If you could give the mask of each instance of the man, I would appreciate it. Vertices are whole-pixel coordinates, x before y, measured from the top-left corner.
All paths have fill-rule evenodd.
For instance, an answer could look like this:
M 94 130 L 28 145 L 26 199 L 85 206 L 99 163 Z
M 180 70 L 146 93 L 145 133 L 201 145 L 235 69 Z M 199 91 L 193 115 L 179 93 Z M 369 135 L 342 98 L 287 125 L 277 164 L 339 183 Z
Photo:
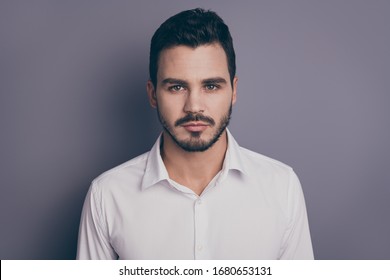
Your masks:
M 240 147 L 227 129 L 233 105 L 237 97 L 237 78 L 235 74 L 235 54 L 229 29 L 215 12 L 196 9 L 182 12 L 170 18 L 159 27 L 152 39 L 150 53 L 150 79 L 147 83 L 147 92 L 151 106 L 156 108 L 163 130 L 151 151 L 135 158 L 103 174 L 93 181 L 84 205 L 81 221 L 77 259 L 312 259 L 313 255 L 304 200 L 299 180 L 291 168 L 279 162 Z

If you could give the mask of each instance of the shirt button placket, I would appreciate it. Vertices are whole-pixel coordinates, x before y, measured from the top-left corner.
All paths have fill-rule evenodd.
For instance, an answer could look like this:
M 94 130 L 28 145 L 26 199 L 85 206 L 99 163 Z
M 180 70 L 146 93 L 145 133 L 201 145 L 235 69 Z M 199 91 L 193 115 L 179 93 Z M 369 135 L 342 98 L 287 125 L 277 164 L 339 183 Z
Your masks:
M 200 197 L 195 202 L 194 208 L 195 238 L 195 242 L 194 253 L 195 259 L 209 259 L 206 241 L 207 241 L 207 231 L 208 219 L 207 215 L 206 206 L 204 202 Z

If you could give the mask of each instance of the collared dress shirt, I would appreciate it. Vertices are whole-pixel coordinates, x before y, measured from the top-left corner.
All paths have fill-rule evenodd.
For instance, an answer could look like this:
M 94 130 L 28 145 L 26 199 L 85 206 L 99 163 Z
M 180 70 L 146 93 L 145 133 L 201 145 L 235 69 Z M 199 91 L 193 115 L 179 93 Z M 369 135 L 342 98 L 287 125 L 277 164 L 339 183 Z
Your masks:
M 212 180 L 199 196 L 188 188 L 170 179 L 160 154 L 160 136 L 151 150 L 102 174 L 92 182 L 84 204 L 80 226 L 77 259 L 314 259 L 304 198 L 299 180 L 291 167 L 267 157 L 240 147 L 228 131 L 228 146 L 222 169 Z

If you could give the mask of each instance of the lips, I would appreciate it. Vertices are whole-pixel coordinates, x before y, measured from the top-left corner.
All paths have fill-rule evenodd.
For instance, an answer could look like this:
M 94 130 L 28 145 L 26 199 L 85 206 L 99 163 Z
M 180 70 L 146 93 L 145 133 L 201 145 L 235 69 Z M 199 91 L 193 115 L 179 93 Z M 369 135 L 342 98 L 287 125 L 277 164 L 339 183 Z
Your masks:
M 187 131 L 192 132 L 200 132 L 205 130 L 206 128 L 207 130 L 208 125 L 204 123 L 200 122 L 190 122 L 183 125 L 182 125 Z

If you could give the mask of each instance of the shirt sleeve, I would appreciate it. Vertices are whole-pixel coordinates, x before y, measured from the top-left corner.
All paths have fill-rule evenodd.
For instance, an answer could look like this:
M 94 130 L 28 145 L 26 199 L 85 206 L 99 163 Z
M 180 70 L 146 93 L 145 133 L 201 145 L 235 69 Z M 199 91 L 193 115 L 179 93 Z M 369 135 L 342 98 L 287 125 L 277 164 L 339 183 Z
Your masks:
M 288 226 L 284 236 L 280 255 L 280 259 L 289 259 L 310 260 L 314 259 L 307 214 L 304 197 L 299 179 L 298 178 L 294 171 L 291 171 L 289 183 L 288 198 Z
M 85 200 L 82 212 L 80 224 L 76 259 L 92 260 L 117 259 L 117 255 L 110 244 L 108 231 L 105 223 L 102 218 L 102 208 L 101 197 L 97 193 L 95 183 L 92 183 Z

